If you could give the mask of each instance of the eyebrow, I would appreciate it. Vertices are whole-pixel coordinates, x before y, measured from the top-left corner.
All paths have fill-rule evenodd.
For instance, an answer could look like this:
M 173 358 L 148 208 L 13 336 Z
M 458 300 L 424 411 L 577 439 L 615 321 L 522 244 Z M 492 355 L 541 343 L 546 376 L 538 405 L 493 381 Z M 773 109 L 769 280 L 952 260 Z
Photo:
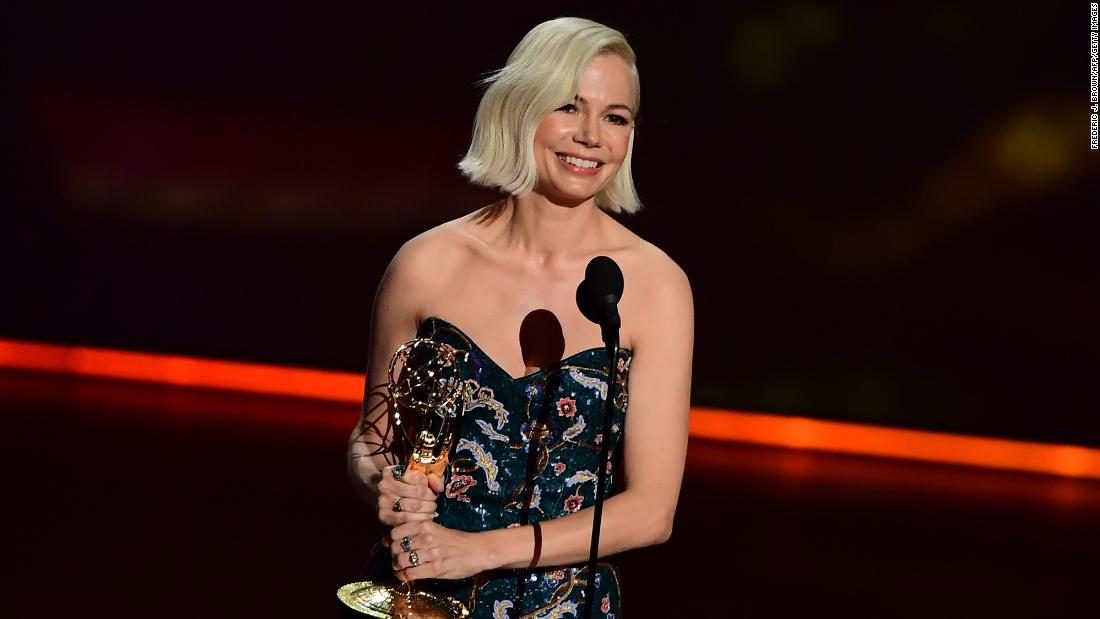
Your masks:
M 627 105 L 619 103 L 614 103 L 616 104 L 611 104 L 606 107 L 605 110 L 616 109 L 623 109 L 628 111 L 632 115 L 634 115 L 633 109 Z M 578 95 L 574 97 L 574 99 L 585 103 L 589 102 L 583 97 Z

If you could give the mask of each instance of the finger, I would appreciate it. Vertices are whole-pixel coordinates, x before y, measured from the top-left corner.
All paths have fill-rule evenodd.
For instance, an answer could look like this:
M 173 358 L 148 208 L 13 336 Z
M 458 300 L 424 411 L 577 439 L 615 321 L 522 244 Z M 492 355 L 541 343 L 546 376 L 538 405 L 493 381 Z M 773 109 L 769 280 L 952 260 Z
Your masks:
M 401 513 L 434 513 L 437 509 L 437 503 L 433 500 L 424 500 L 406 497 L 402 497 L 399 501 L 395 500 L 394 504 L 390 506 L 391 510 Z M 399 510 L 394 508 L 399 506 Z
M 394 555 L 393 564 L 395 570 L 406 570 L 411 568 L 422 567 L 434 560 L 438 559 L 439 555 L 438 549 L 429 549 L 419 550 L 415 549 L 407 553 L 403 551 Z M 413 564 L 413 556 L 415 555 L 417 559 L 416 565 Z
M 430 488 L 426 486 L 411 485 L 400 482 L 390 481 L 392 482 L 380 482 L 377 488 L 380 506 L 383 497 L 388 498 L 390 506 L 399 498 L 403 499 L 402 507 L 405 506 L 404 499 L 414 499 L 428 501 L 435 501 L 437 497 L 437 493 L 432 492 Z
M 422 485 L 407 484 L 402 482 L 394 482 L 393 484 L 384 488 L 380 488 L 380 492 L 392 492 L 395 496 L 406 497 L 429 501 L 434 501 L 438 493 L 434 492 L 426 483 Z
M 419 551 L 414 550 L 409 552 L 400 552 L 392 555 L 392 566 L 395 571 L 403 570 L 414 566 L 412 564 L 412 554 L 417 552 L 418 562 L 419 566 L 423 561 L 423 559 L 419 557 Z
M 384 467 L 381 471 L 381 478 L 377 485 L 378 492 L 383 492 L 394 493 L 394 488 L 395 484 L 400 484 L 404 474 L 407 469 L 406 465 L 402 464 L 397 464 Z
M 428 479 L 424 472 L 417 470 L 407 470 L 400 480 L 403 483 L 420 486 L 427 486 L 428 482 Z
M 388 511 L 400 513 L 401 512 L 413 512 L 424 511 L 421 507 L 422 502 L 420 499 L 390 494 L 381 494 L 377 496 L 376 508 L 380 514 Z
M 399 475 L 395 475 L 395 469 L 402 473 L 406 470 L 406 465 L 402 464 L 395 464 L 383 468 L 382 473 L 382 479 L 399 480 Z
M 415 538 L 421 530 L 424 525 L 419 522 L 409 522 L 394 527 L 391 531 L 389 536 L 391 540 L 401 540 L 403 537 L 408 536 L 412 538 Z
M 376 509 L 380 522 L 389 526 L 393 526 L 400 523 L 396 522 L 394 516 L 400 512 L 395 511 L 394 507 L 397 502 L 397 497 L 389 494 L 378 494 Z M 401 509 L 404 510 L 404 505 L 401 505 Z
M 393 495 L 397 493 L 397 488 L 402 484 L 395 480 L 384 476 L 381 481 L 379 481 L 376 487 L 378 495 L 385 494 L 389 494 Z
M 442 476 L 433 473 L 428 475 L 428 483 L 429 489 L 437 495 L 444 491 L 444 481 Z
M 382 524 L 395 527 L 410 523 L 416 523 L 429 521 L 434 517 L 434 513 L 416 512 L 403 512 L 381 511 L 379 514 L 379 519 Z
M 393 507 L 398 506 L 398 501 L 393 496 L 380 495 L 377 502 L 377 515 L 379 522 L 391 528 L 408 522 L 432 519 L 438 508 L 436 501 L 421 501 L 410 498 L 401 498 L 399 505 L 399 511 L 395 511 Z
M 404 538 L 399 538 L 395 540 L 391 540 L 388 545 L 390 550 L 391 556 L 395 556 L 403 553 L 421 549 L 420 545 L 418 545 L 417 540 L 410 536 L 409 537 L 409 544 L 407 548 L 404 544 Z
M 404 474 L 401 479 L 394 479 L 384 476 L 377 486 L 377 493 L 382 494 L 387 494 L 404 497 L 409 497 L 427 500 L 434 500 L 439 492 L 434 492 L 429 484 L 429 478 L 421 471 L 409 471 Z
M 420 565 L 416 567 L 409 567 L 395 572 L 397 576 L 402 581 L 418 580 L 433 577 L 437 575 L 437 566 L 434 562 L 425 563 L 422 561 Z

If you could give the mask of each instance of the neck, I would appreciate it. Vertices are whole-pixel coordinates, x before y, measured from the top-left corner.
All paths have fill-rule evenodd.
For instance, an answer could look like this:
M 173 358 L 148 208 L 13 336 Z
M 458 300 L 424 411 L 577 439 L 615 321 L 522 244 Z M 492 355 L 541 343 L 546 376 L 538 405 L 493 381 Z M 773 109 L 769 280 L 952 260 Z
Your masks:
M 565 206 L 554 203 L 541 194 L 532 192 L 506 199 L 505 221 L 496 240 L 504 247 L 520 251 L 524 255 L 539 262 L 546 262 L 564 258 L 584 252 L 586 247 L 596 245 L 602 230 L 600 213 L 594 198 L 576 205 Z

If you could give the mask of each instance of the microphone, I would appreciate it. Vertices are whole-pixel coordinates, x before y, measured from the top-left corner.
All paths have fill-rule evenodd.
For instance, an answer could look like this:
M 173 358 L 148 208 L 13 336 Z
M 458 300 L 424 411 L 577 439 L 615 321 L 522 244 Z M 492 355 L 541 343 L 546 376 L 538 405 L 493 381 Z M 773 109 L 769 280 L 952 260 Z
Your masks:
M 584 279 L 578 286 L 576 296 L 578 306 L 583 315 L 593 322 L 600 325 L 604 343 L 609 346 L 618 341 L 618 331 L 621 325 L 617 304 L 623 294 L 624 282 L 622 271 L 614 260 L 606 256 L 596 256 L 587 265 Z
M 615 400 L 617 369 L 615 361 L 618 355 L 620 319 L 617 306 L 624 290 L 624 281 L 622 271 L 614 260 L 606 256 L 596 256 L 587 265 L 584 279 L 578 286 L 576 296 L 579 309 L 585 317 L 601 326 L 602 337 L 608 352 L 608 390 L 603 409 L 603 436 L 609 438 L 601 443 L 597 466 L 597 480 L 592 532 L 584 598 L 586 619 L 593 619 L 595 590 L 595 579 L 606 482 L 608 472 L 609 452 L 612 423 L 612 404 Z

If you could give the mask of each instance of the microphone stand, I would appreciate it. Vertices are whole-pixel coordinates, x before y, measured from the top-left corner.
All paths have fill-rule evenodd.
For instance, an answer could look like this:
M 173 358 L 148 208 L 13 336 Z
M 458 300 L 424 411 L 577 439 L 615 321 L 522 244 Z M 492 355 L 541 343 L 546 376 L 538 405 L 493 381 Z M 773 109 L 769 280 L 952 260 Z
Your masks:
M 609 360 L 608 385 L 607 396 L 604 404 L 603 431 L 598 464 L 596 494 L 593 518 L 593 526 L 588 567 L 588 576 L 585 589 L 586 618 L 591 619 L 595 592 L 596 563 L 598 555 L 600 534 L 608 464 L 608 458 L 611 441 L 612 409 L 616 394 L 618 374 L 619 329 L 620 321 L 616 307 L 610 304 L 606 311 L 605 320 L 601 322 L 602 334 Z

